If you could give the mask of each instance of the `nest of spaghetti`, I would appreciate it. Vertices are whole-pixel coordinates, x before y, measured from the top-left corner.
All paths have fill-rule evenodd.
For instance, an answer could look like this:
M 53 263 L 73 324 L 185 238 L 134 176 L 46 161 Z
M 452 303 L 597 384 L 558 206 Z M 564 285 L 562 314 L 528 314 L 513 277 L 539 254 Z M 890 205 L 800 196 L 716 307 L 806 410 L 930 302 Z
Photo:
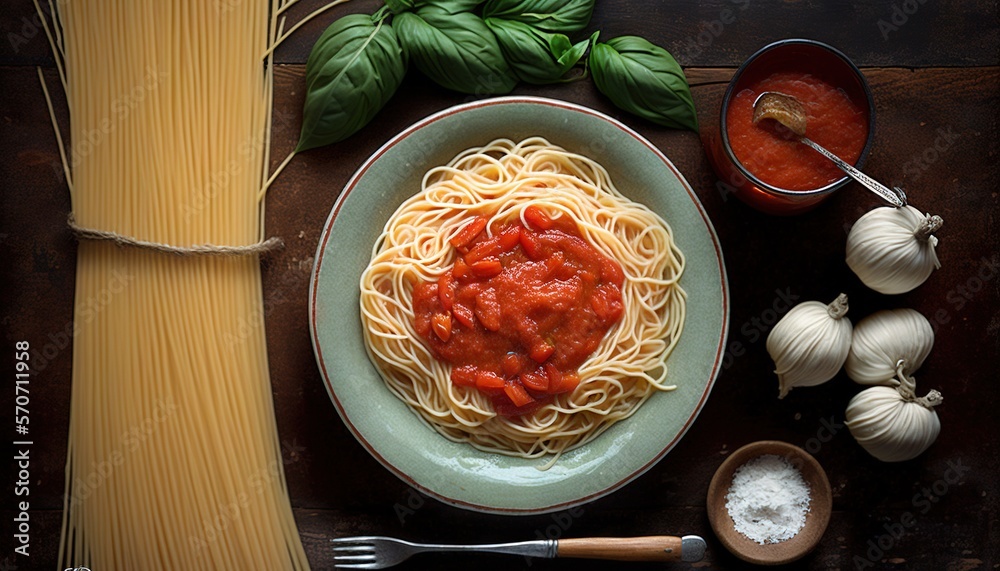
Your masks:
M 443 437 L 486 451 L 525 458 L 549 457 L 548 467 L 563 453 L 591 441 L 613 425 L 633 415 L 650 396 L 677 388 L 669 382 L 666 360 L 679 338 L 684 324 L 686 295 L 679 283 L 685 263 L 668 224 L 656 213 L 619 193 L 603 165 L 536 137 L 517 142 L 501 139 L 462 152 L 449 163 L 424 174 L 421 191 L 402 204 L 389 219 L 374 246 L 371 261 L 361 279 L 361 313 L 368 353 L 388 388 Z M 537 255 L 532 243 L 565 244 L 589 247 L 607 270 L 601 278 L 588 274 L 569 251 Z M 480 340 L 465 362 L 445 348 L 478 336 Z M 531 270 L 558 263 L 562 268 L 547 282 L 531 283 Z M 556 296 L 545 297 L 548 292 L 573 292 L 576 306 Z M 479 297 L 462 307 L 462 295 L 479 291 Z M 556 306 L 540 315 L 538 305 L 548 299 Z M 563 346 L 576 348 L 577 359 L 565 358 Z M 599 335 L 584 342 L 583 330 Z M 456 290 L 453 284 L 465 280 L 467 288 Z M 521 288 L 511 293 L 504 284 L 516 284 Z M 519 300 L 525 295 L 532 296 L 529 306 Z M 603 318 L 606 328 L 599 329 L 593 324 Z M 602 296 L 616 287 L 616 298 Z M 434 304 L 428 311 L 428 291 Z

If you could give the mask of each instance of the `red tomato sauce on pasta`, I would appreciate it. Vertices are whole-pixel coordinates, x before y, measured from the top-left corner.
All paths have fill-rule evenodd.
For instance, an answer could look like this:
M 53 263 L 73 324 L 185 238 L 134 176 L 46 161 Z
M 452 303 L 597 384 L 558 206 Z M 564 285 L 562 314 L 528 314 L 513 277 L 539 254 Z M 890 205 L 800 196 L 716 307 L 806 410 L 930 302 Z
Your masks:
M 515 416 L 529 412 L 550 401 L 554 395 L 571 391 L 579 384 L 577 369 L 595 351 L 609 329 L 622 317 L 623 305 L 621 290 L 624 276 L 619 264 L 599 252 L 579 235 L 574 222 L 567 217 L 552 218 L 536 206 L 526 207 L 524 214 L 527 226 L 518 221 L 494 228 L 491 236 L 486 231 L 486 218 L 473 218 L 450 240 L 459 255 L 451 269 L 435 282 L 418 282 L 413 293 L 414 328 L 439 359 L 452 365 L 451 381 L 457 385 L 474 387 L 491 398 L 496 411 L 503 416 Z
M 868 135 L 868 122 L 864 110 L 849 98 L 845 92 L 809 74 L 794 72 L 779 72 L 761 79 L 738 93 L 730 102 L 727 114 L 727 132 L 730 145 L 736 157 L 745 168 L 765 183 L 786 190 L 811 190 L 823 187 L 841 178 L 845 175 L 830 161 L 812 149 L 794 139 L 783 137 L 775 132 L 771 120 L 755 125 L 752 121 L 754 101 L 761 92 L 774 91 L 793 96 L 803 103 L 808 118 L 806 136 L 852 165 L 856 163 L 862 152 Z

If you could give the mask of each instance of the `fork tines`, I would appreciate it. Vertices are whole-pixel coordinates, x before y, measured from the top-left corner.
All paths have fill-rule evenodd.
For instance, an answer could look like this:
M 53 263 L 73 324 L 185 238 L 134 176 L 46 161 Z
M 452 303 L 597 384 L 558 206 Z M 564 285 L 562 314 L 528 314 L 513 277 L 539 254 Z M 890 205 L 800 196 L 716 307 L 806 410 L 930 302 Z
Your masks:
M 335 565 L 339 569 L 375 569 L 376 558 L 375 547 L 371 542 L 375 537 L 349 537 L 332 539 Z

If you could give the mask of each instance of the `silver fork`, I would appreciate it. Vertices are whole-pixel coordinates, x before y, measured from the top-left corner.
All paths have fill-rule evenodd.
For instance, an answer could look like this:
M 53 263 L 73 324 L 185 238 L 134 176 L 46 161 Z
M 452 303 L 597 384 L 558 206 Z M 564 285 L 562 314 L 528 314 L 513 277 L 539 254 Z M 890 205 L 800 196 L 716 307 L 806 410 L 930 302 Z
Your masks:
M 622 538 L 582 538 L 551 540 L 539 540 L 511 543 L 468 545 L 425 544 L 415 543 L 389 537 L 371 536 L 337 538 L 332 540 L 335 565 L 337 569 L 382 569 L 399 564 L 417 553 L 430 552 L 487 552 L 546 558 L 563 557 L 618 560 L 623 561 L 699 561 L 704 555 L 706 544 L 701 537 L 690 535 L 682 537 L 660 536 Z

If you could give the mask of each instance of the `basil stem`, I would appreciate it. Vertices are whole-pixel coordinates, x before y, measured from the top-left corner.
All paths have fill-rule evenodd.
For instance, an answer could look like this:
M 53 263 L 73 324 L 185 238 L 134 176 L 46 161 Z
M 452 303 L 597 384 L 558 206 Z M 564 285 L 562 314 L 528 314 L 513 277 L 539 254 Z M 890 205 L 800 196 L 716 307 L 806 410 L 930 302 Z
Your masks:
M 426 5 L 414 11 L 403 12 L 394 17 L 394 22 L 400 41 L 414 63 L 425 75 L 444 87 L 467 94 L 481 95 L 510 93 L 516 83 L 517 79 L 501 52 L 497 39 L 479 16 L 469 12 L 450 13 L 444 8 L 434 5 Z
M 366 125 L 388 101 L 401 83 L 406 71 L 406 57 L 393 29 L 384 19 L 385 13 L 380 12 L 374 16 L 355 14 L 342 17 L 329 26 L 314 45 L 307 62 L 306 73 L 306 98 L 303 113 L 303 126 L 295 153 L 341 141 Z
M 596 43 L 589 56 L 589 68 L 598 89 L 612 100 L 618 107 L 658 124 L 673 128 L 685 128 L 697 131 L 697 119 L 689 86 L 682 68 L 668 52 L 642 38 L 634 36 L 621 36 L 610 40 L 606 43 Z

